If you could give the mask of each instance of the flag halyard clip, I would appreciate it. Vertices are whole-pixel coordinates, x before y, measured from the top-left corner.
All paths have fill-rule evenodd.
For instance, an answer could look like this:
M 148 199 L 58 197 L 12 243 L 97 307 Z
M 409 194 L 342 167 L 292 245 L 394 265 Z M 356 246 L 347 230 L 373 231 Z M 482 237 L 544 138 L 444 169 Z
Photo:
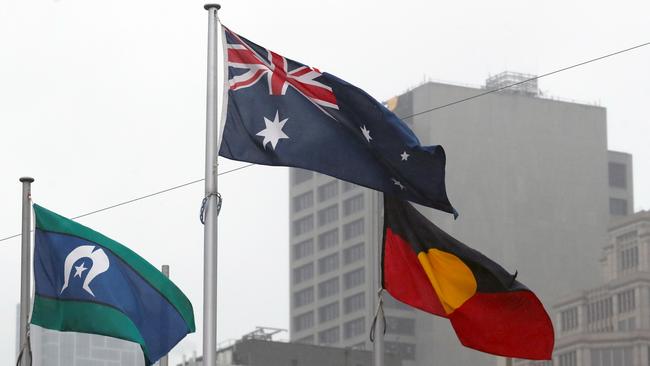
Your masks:
M 211 196 L 216 196 L 217 202 L 217 216 L 219 215 L 222 205 L 223 200 L 221 195 L 217 192 L 218 193 L 210 193 L 206 195 L 202 201 L 201 207 L 200 210 L 200 222 L 205 225 L 205 218 L 206 208 L 208 201 Z

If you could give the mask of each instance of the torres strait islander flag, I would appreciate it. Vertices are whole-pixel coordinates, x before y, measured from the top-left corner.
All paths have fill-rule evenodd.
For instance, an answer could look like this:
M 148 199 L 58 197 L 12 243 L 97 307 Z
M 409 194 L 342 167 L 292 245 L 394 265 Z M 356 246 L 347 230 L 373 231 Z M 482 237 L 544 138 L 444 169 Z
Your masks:
M 226 74 L 224 92 L 223 124 L 219 152 L 221 156 L 231 159 L 273 166 L 288 166 L 312 170 L 450 213 L 457 214 L 448 199 L 445 186 L 445 152 L 441 146 L 422 146 L 410 128 L 394 114 L 362 90 L 332 75 L 284 57 L 252 42 L 223 26 Z
M 167 353 L 187 334 L 195 331 L 193 311 L 191 303 L 177 287 L 157 269 L 126 247 L 99 233 L 37 205 L 34 206 L 36 221 L 34 257 L 35 296 L 31 323 L 52 330 L 81 332 L 108 336 L 138 343 L 141 347 L 147 365 L 151 365 Z
M 518 281 L 502 267 L 479 252 L 465 245 L 438 228 L 408 203 L 385 195 L 384 200 L 383 279 L 383 287 L 396 299 L 424 311 L 449 319 L 462 345 L 481 351 L 501 356 L 541 360 L 551 359 L 554 342 L 554 333 L 552 323 L 543 306 L 535 294 Z

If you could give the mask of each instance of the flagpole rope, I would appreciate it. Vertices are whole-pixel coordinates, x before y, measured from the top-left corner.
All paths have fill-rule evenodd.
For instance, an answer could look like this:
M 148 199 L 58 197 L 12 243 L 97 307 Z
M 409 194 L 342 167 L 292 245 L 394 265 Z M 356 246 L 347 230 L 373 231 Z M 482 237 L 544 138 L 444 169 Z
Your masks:
M 28 322 L 26 333 L 26 341 L 21 346 L 21 348 L 16 361 L 16 366 L 20 366 L 22 358 L 26 351 L 29 355 L 29 366 L 31 366 L 33 362 L 32 351 L 31 347 L 30 334 L 30 329 L 29 324 Z
M 135 202 L 165 193 L 204 181 L 204 178 L 195 180 L 159 191 L 122 202 L 102 208 L 89 212 L 70 218 L 72 219 L 76 219 L 84 217 L 108 210 Z M 224 175 L 232 173 L 252 166 L 256 164 L 251 163 L 218 174 L 219 176 Z M 17 234 L 0 239 L 0 242 L 4 241 L 21 236 L 21 234 Z
M 445 108 L 481 97 L 520 85 L 531 81 L 536 80 L 598 61 L 643 47 L 650 45 L 650 41 L 640 44 L 581 62 L 528 79 L 484 92 L 429 109 L 405 116 L 397 116 L 402 119 L 406 119 L 418 116 Z M 151 197 L 203 181 L 205 179 L 200 179 L 169 188 L 167 189 L 109 206 L 93 211 L 71 218 L 76 219 L 91 215 Z M 252 163 L 218 174 L 223 175 L 253 166 Z M 1 242 L 21 236 L 21 234 L 17 234 L 0 239 Z
M 384 289 L 380 288 L 377 293 L 378 300 L 378 304 L 372 323 L 369 335 L 370 342 L 374 342 L 377 322 L 381 311 L 382 322 L 383 320 L 383 330 L 384 336 L 386 333 L 386 319 L 385 314 L 383 310 L 383 293 Z

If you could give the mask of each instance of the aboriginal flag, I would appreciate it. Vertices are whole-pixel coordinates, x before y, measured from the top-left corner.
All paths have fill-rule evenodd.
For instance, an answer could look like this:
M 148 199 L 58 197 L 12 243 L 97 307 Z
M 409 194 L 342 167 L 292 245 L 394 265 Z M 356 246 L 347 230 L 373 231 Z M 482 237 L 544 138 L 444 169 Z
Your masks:
M 418 309 L 449 319 L 462 345 L 481 351 L 501 356 L 541 360 L 551 359 L 554 342 L 554 333 L 551 321 L 543 306 L 534 293 L 515 279 L 516 275 L 509 274 L 505 269 L 479 252 L 462 243 L 438 228 L 408 203 L 385 195 L 384 208 L 383 287 L 395 298 Z

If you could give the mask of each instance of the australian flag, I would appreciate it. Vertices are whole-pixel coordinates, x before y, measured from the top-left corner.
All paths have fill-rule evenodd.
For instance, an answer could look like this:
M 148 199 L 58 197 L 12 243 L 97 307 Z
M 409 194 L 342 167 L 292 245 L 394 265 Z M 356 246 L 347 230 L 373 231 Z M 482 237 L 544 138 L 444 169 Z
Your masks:
M 225 117 L 219 155 L 232 159 L 266 165 L 296 167 L 315 171 L 450 213 L 457 213 L 448 200 L 445 185 L 445 152 L 441 146 L 422 146 L 416 136 L 403 121 L 364 91 L 332 75 L 289 59 L 258 45 L 223 27 L 226 56 L 227 78 L 225 88 Z

